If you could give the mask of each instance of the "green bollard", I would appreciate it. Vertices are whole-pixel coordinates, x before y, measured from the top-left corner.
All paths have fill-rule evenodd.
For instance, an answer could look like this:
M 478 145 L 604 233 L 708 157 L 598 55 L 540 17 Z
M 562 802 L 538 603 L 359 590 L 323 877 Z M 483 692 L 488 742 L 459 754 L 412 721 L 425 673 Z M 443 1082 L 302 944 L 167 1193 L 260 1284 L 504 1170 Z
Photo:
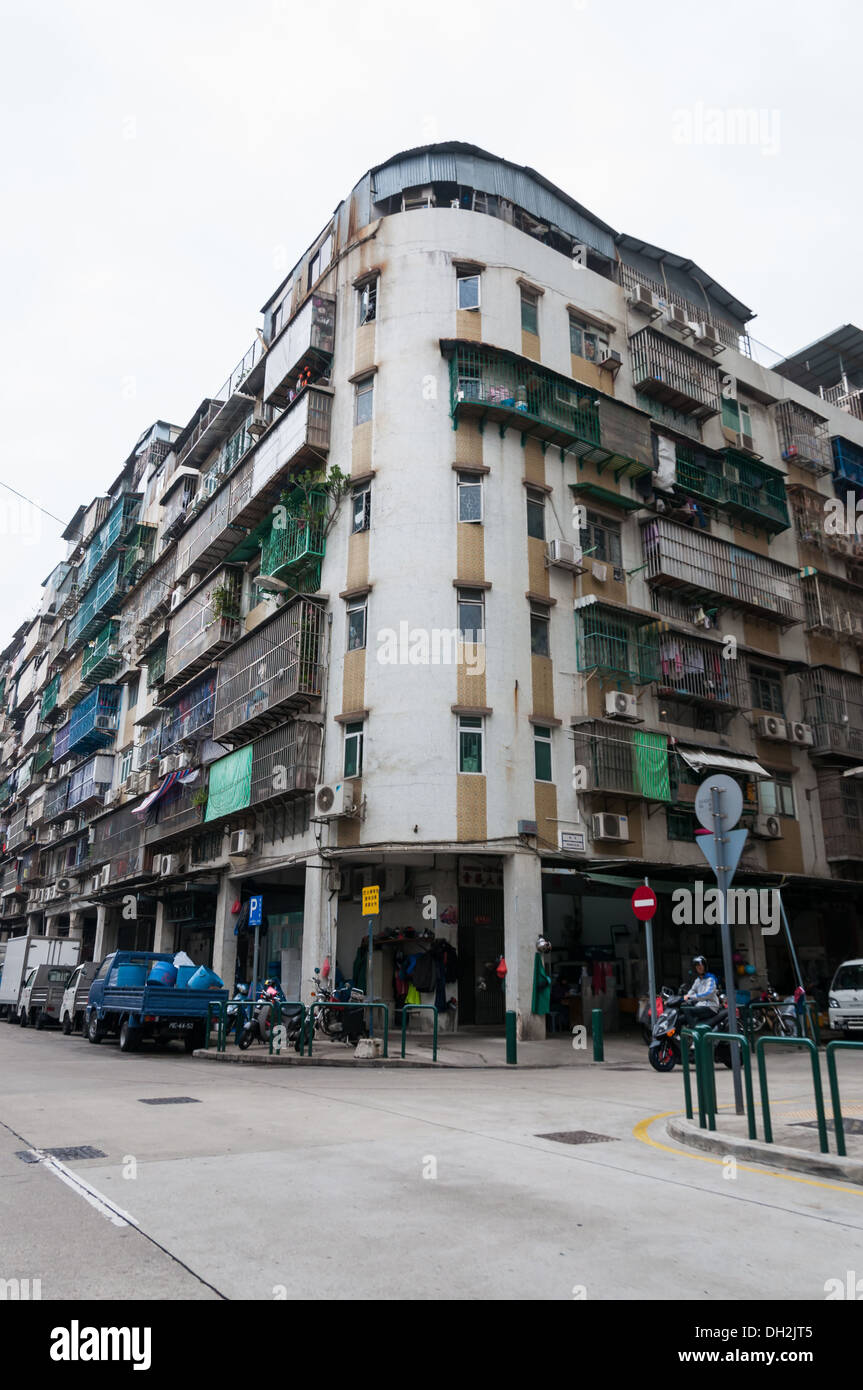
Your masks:
M 604 1062 L 603 1014 L 602 1009 L 593 1009 L 592 1016 L 593 1058 L 595 1062 Z
M 517 1062 L 517 1032 L 516 1028 L 517 1018 L 515 1011 L 507 1011 L 506 1016 L 506 1063 L 515 1065 Z

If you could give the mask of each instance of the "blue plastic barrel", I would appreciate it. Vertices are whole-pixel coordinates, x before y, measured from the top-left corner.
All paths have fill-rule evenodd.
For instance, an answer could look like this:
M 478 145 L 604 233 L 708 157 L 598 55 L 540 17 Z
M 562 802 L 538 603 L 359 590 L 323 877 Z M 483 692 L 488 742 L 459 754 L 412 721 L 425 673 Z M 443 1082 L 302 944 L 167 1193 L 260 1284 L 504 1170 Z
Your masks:
M 187 987 L 191 989 L 205 990 L 223 988 L 223 980 L 206 966 L 201 966 L 194 973 L 188 981 Z
M 177 970 L 170 961 L 158 961 L 153 964 L 148 977 L 150 983 L 166 986 L 175 986 L 177 978 Z
M 194 965 L 177 967 L 177 973 L 176 986 L 179 988 L 184 988 L 188 986 L 189 981 L 199 968 Z
M 128 987 L 135 988 L 144 986 L 147 976 L 147 967 L 145 962 L 140 963 L 126 963 L 118 966 L 116 982 L 119 987 Z

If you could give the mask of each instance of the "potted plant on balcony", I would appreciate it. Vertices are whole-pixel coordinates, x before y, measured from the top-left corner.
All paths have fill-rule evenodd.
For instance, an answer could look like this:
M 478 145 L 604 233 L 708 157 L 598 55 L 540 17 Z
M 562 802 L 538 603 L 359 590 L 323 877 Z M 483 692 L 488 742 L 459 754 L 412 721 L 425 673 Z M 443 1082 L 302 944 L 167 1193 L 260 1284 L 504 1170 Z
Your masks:
M 235 619 L 239 617 L 238 606 L 238 594 L 234 587 L 223 582 L 214 587 L 210 595 L 210 606 L 215 620 L 228 619 Z

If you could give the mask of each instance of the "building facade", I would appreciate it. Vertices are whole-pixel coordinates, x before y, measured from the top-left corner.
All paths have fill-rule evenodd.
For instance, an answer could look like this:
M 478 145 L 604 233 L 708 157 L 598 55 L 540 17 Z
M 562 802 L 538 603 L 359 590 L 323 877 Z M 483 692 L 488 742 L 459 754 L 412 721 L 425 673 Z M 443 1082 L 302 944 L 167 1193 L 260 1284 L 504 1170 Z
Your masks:
M 107 493 L 81 506 L 64 533 L 68 553 L 45 581 L 38 613 L 3 650 L 1 933 L 73 933 L 96 958 L 115 946 L 188 951 L 232 982 L 252 972 L 246 900 L 264 896 L 263 966 L 296 998 L 326 958 L 355 975 L 369 930 L 359 902 L 363 885 L 381 885 L 381 913 L 374 925 L 375 997 L 392 1000 L 400 958 L 438 936 L 456 946 L 460 966 L 445 990 L 461 1026 L 502 1024 L 505 1008 L 517 1011 L 522 1036 L 544 1035 L 533 992 L 536 937 L 545 932 L 561 972 L 584 981 L 584 1000 L 631 1010 L 645 984 L 642 941 L 628 902 L 646 877 L 660 892 L 659 971 L 673 984 L 695 950 L 719 950 L 713 925 L 672 925 L 668 895 L 706 875 L 695 834 L 694 793 L 705 773 L 721 766 L 741 782 L 749 838 L 736 883 L 781 888 L 801 959 L 813 983 L 862 946 L 863 779 L 843 776 L 863 761 L 863 544 L 854 523 L 863 488 L 863 334 L 848 328 L 770 369 L 755 361 L 746 331 L 752 312 L 690 260 L 615 231 L 538 175 L 466 145 L 435 145 L 396 156 L 361 179 L 265 306 L 254 343 L 222 386 L 181 426 L 158 420 L 138 441 Z M 740 924 L 734 943 L 758 982 L 787 968 L 783 938 Z

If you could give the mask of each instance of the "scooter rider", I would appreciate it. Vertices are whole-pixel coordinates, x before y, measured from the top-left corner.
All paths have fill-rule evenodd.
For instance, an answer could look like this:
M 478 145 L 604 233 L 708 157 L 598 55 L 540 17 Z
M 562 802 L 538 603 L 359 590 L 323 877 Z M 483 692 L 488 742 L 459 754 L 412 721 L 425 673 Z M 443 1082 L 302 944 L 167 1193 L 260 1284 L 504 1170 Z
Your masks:
M 681 1013 L 685 1022 L 691 1026 L 700 1023 L 706 1022 L 721 1009 L 717 978 L 707 970 L 707 959 L 701 954 L 692 959 L 696 977 L 690 989 L 684 996 Z

